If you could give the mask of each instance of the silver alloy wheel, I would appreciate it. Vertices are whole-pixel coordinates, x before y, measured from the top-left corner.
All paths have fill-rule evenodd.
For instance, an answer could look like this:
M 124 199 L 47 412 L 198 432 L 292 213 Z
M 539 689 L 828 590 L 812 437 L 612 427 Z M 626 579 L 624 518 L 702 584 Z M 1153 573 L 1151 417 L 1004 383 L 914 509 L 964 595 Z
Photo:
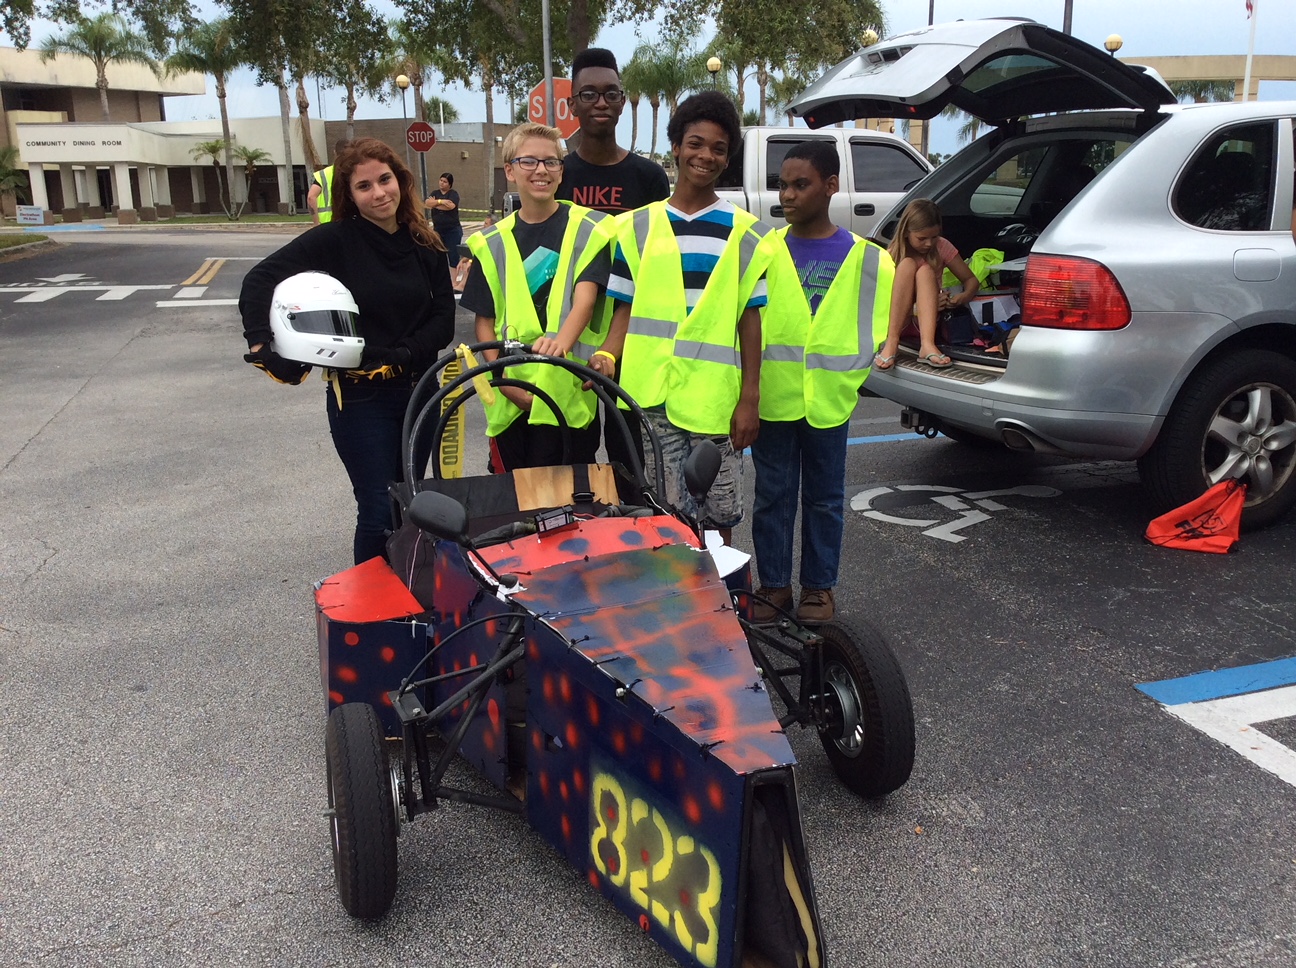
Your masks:
M 863 746 L 864 726 L 861 701 L 855 684 L 845 666 L 836 662 L 825 662 L 824 681 L 825 697 L 831 711 L 831 722 L 829 726 L 829 735 L 836 747 L 847 757 L 858 756 Z
M 1211 486 L 1230 477 L 1243 480 L 1248 484 L 1247 505 L 1259 503 L 1281 489 L 1296 469 L 1296 400 L 1283 388 L 1270 383 L 1255 383 L 1241 388 L 1222 403 L 1211 420 L 1202 447 L 1202 470 Z
M 389 766 L 389 772 L 391 787 L 391 800 L 393 807 L 396 835 L 400 836 L 403 818 L 402 813 L 403 798 L 402 794 L 403 786 L 403 771 L 401 763 L 392 761 Z

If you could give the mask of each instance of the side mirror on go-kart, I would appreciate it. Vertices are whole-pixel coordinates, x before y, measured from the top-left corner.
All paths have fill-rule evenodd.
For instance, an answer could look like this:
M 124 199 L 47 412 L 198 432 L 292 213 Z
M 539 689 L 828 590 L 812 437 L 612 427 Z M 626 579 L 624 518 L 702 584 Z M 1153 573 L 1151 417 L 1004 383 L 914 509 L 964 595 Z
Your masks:
M 502 576 L 481 556 L 469 534 L 469 521 L 467 509 L 458 500 L 436 491 L 421 491 L 413 497 L 406 512 L 408 519 L 421 529 L 437 538 L 450 541 L 470 552 L 488 574 L 503 588 L 512 588 L 518 583 L 515 575 Z
M 417 527 L 439 538 L 452 541 L 463 547 L 471 547 L 468 531 L 468 514 L 464 505 L 453 498 L 435 491 L 421 491 L 412 498 L 406 515 Z
M 703 440 L 694 447 L 686 459 L 683 470 L 687 490 L 695 502 L 701 505 L 719 473 L 722 459 L 719 449 L 714 443 L 708 440 Z

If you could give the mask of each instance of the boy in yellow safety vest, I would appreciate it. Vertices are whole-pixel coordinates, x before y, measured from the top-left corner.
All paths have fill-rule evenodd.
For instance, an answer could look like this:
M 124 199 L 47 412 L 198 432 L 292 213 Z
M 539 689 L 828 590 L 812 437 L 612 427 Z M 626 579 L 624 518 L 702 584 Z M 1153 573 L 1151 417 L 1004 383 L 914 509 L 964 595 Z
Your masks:
M 785 242 L 768 269 L 769 301 L 763 314 L 765 340 L 760 385 L 760 433 L 751 449 L 756 475 L 752 530 L 762 597 L 782 609 L 792 608 L 793 538 L 800 484 L 801 523 L 800 598 L 795 617 L 805 623 L 832 621 L 844 525 L 845 461 L 850 419 L 877 346 L 887 333 L 894 264 L 887 251 L 832 223 L 829 202 L 838 189 L 840 158 L 832 142 L 806 140 L 789 150 L 780 169 L 779 198 L 789 227 L 778 233 Z M 774 621 L 778 612 L 769 604 L 758 602 L 752 613 L 756 622 Z
M 554 199 L 563 171 L 561 133 L 555 128 L 528 123 L 515 127 L 503 141 L 506 178 L 518 188 L 520 209 L 467 241 L 474 258 L 459 304 L 475 314 L 476 340 L 515 339 L 531 345 L 535 353 L 589 361 L 606 334 L 606 315 L 600 306 L 610 267 L 608 215 Z M 494 402 L 486 407 L 492 471 L 499 473 L 525 467 L 563 464 L 563 431 L 553 410 L 531 391 L 520 387 L 502 387 Z M 551 365 L 526 364 L 507 368 L 503 375 L 531 383 L 554 400 L 569 431 L 568 463 L 594 463 L 600 440 L 596 398 L 573 373 Z M 495 350 L 483 354 L 494 360 Z
M 645 410 L 646 419 L 662 442 L 666 500 L 684 512 L 698 515 L 728 541 L 732 528 L 742 520 L 741 454 L 758 432 L 761 335 L 760 308 L 766 302 L 765 271 L 777 243 L 770 227 L 718 197 L 714 188 L 742 134 L 733 101 L 716 90 L 686 98 L 669 120 L 668 135 L 679 175 L 672 196 L 617 218 L 617 247 L 607 291 L 615 306 L 608 338 L 590 365 L 611 378 L 621 359 L 621 385 Z M 721 471 L 702 508 L 696 508 L 683 482 L 683 462 L 694 445 L 704 437 L 714 441 L 722 453 Z M 650 446 L 644 445 L 648 481 L 656 475 Z

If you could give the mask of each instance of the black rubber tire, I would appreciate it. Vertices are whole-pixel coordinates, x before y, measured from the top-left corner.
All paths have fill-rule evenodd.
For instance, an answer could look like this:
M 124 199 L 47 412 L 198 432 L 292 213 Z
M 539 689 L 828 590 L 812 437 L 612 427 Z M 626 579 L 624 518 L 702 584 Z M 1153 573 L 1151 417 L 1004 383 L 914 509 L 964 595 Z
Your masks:
M 397 879 L 397 823 L 389 763 L 382 730 L 373 707 L 366 703 L 348 703 L 335 708 L 328 718 L 326 733 L 326 753 L 335 881 L 343 908 L 354 918 L 377 919 L 385 915 L 394 899 Z
M 1255 403 L 1262 399 L 1270 408 L 1270 419 L 1257 427 L 1258 433 L 1252 444 L 1286 423 L 1278 432 L 1277 445 L 1296 421 L 1296 362 L 1277 352 L 1249 349 L 1231 353 L 1209 362 L 1185 384 L 1169 413 L 1152 448 L 1138 463 L 1141 479 L 1158 515 L 1195 499 L 1212 485 L 1211 472 L 1219 473 L 1234 458 L 1248 489 L 1242 524 L 1245 529 L 1261 528 L 1275 522 L 1296 503 L 1296 439 L 1261 455 L 1271 469 L 1269 486 L 1263 486 L 1256 473 L 1260 463 L 1246 455 L 1228 432 L 1244 426 L 1248 414 L 1256 414 Z
M 835 772 L 847 788 L 866 799 L 884 796 L 900 788 L 911 775 L 915 753 L 914 719 L 910 692 L 899 661 L 881 634 L 868 624 L 835 622 L 823 625 L 817 630 L 823 637 L 823 660 L 825 683 L 819 684 L 833 695 L 829 722 L 818 724 L 821 743 Z M 844 708 L 853 702 L 855 710 Z

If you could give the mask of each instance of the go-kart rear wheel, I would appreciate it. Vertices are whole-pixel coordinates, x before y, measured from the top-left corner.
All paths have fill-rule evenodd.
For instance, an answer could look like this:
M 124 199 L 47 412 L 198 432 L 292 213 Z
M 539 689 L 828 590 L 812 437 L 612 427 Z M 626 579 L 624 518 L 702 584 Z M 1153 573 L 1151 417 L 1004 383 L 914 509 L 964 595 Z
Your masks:
M 900 664 L 881 634 L 868 625 L 833 622 L 817 629 L 823 637 L 823 680 L 821 687 L 827 712 L 824 721 L 818 723 L 819 736 L 833 768 L 845 786 L 862 797 L 876 798 L 894 791 L 908 780 L 913 766 L 915 746 L 913 710 L 909 690 Z
M 381 727 L 373 707 L 366 703 L 348 703 L 335 708 L 328 718 L 326 733 L 326 754 L 335 882 L 343 908 L 353 917 L 365 919 L 381 918 L 394 900 L 397 877 L 397 846 L 398 820 L 391 770 Z

